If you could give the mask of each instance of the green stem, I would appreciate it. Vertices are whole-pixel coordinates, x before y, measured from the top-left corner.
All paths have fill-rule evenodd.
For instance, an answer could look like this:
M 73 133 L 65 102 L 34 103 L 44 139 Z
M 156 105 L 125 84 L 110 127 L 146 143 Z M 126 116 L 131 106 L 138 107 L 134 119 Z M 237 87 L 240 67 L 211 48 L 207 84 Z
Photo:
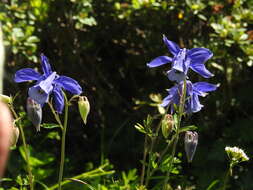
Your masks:
M 25 154 L 25 160 L 27 164 L 27 169 L 29 178 L 29 182 L 30 190 L 33 190 L 33 178 L 32 171 L 30 163 L 30 157 L 29 152 L 27 146 L 25 135 L 22 125 L 19 124 L 18 126 L 20 131 L 23 145 Z M 12 104 L 9 104 L 9 107 L 13 114 L 16 120 L 20 118 L 18 116 L 14 109 Z
M 182 117 L 184 113 L 185 102 L 186 98 L 186 91 L 187 87 L 186 80 L 184 80 L 184 83 L 182 91 L 182 96 L 180 97 L 180 101 L 178 117 L 178 121 L 176 126 L 176 130 L 175 139 L 173 144 L 171 157 L 169 165 L 169 169 L 168 169 L 166 177 L 165 177 L 163 190 L 167 190 L 167 184 L 169 180 L 172 167 L 176 150 L 177 142 L 178 144 L 179 135 L 179 131 L 181 124 Z
M 65 105 L 64 116 L 64 123 L 62 131 L 61 144 L 61 155 L 60 166 L 58 182 L 58 190 L 61 190 L 61 186 L 63 175 L 64 168 L 65 154 L 65 144 L 66 134 L 68 119 L 68 109 L 69 103 L 65 94 L 63 92 L 64 96 Z
M 141 181 L 141 186 L 142 186 L 144 182 L 145 170 L 146 166 L 145 168 L 147 153 L 147 138 L 148 138 L 147 134 L 145 134 L 144 147 L 143 158 L 142 162 L 142 166 Z
M 58 113 L 57 114 L 53 107 L 51 103 L 49 101 L 48 104 L 56 120 L 60 126 L 63 131 L 63 126 L 59 116 Z
M 149 152 L 149 161 L 148 166 L 146 179 L 145 184 L 146 187 L 148 187 L 149 182 L 153 172 L 151 170 L 151 158 L 153 151 L 153 149 L 155 145 L 157 137 L 161 128 L 162 122 L 167 113 L 168 109 L 169 108 L 167 108 L 165 113 L 159 123 L 156 129 L 155 134 L 155 135 L 151 137 L 151 146 Z
M 155 137 L 151 137 L 151 146 L 149 152 L 149 161 L 147 170 L 147 174 L 146 179 L 145 186 L 148 187 L 148 185 L 151 175 L 150 177 L 151 163 L 151 159 L 153 151 L 154 144 L 155 140 Z
M 233 166 L 230 162 L 230 165 L 228 171 L 227 171 L 225 176 L 223 185 L 222 190 L 225 190 L 229 179 L 230 174 L 232 173 L 232 168 Z

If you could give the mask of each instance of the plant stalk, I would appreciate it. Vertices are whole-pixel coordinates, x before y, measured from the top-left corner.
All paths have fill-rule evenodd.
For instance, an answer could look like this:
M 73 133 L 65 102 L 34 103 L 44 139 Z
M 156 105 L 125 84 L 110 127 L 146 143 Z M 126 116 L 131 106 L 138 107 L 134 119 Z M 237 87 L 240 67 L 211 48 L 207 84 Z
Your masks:
M 30 190 L 31 190 L 35 189 L 33 187 L 33 178 L 32 171 L 30 163 L 30 157 L 29 152 L 27 146 L 25 135 L 23 128 L 20 124 L 18 126 L 20 131 L 23 145 L 25 154 L 25 160 L 27 164 L 27 168 L 29 181 Z M 9 107 L 13 114 L 16 120 L 20 118 L 18 116 L 14 109 L 12 104 L 9 104 Z
M 168 169 L 166 177 L 164 181 L 164 185 L 163 190 L 167 190 L 167 184 L 169 180 L 172 167 L 174 159 L 174 158 L 176 151 L 176 147 L 178 142 L 179 136 L 179 130 L 181 126 L 181 122 L 183 114 L 184 114 L 184 110 L 186 97 L 186 91 L 187 87 L 186 80 L 184 80 L 183 88 L 182 90 L 182 94 L 180 98 L 180 103 L 179 107 L 178 120 L 176 128 L 175 140 L 174 141 L 172 149 L 171 157 L 169 165 L 169 169 Z
M 228 171 L 227 170 L 226 174 L 224 178 L 224 182 L 223 185 L 222 190 L 225 190 L 226 189 L 229 178 L 229 176 L 232 172 L 231 173 L 233 165 L 230 163 Z
M 58 190 L 61 190 L 62 181 L 63 177 L 64 166 L 65 158 L 65 144 L 66 134 L 68 119 L 68 111 L 69 103 L 65 94 L 66 93 L 62 93 L 64 94 L 65 107 L 64 114 L 64 122 L 62 130 L 61 145 L 61 155 L 60 166 L 58 182 Z

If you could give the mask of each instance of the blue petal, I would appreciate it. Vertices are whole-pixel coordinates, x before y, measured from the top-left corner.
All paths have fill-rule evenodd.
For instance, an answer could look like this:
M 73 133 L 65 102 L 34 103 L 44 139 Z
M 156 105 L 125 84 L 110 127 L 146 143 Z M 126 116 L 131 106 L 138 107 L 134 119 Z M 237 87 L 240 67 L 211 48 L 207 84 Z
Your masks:
M 183 49 L 181 49 L 177 55 L 173 58 L 173 64 L 172 68 L 177 70 L 181 72 L 184 72 L 186 74 L 188 70 L 190 63 L 189 61 L 191 60 L 187 59 L 186 60 L 187 50 L 185 48 Z
M 192 81 L 187 80 L 186 83 L 186 96 L 192 96 L 193 92 L 193 86 L 191 82 Z M 183 90 L 183 86 L 184 82 L 181 82 L 182 88 L 182 92 Z
M 175 43 L 167 39 L 167 38 L 164 34 L 163 36 L 163 40 L 166 45 L 168 49 L 174 56 L 178 54 L 180 50 L 180 47 Z
M 185 80 L 186 76 L 183 72 L 180 72 L 174 69 L 171 70 L 170 69 L 167 73 L 167 77 L 168 75 L 169 80 L 173 81 L 177 81 L 175 82 L 179 83 L 184 80 Z
M 190 68 L 202 76 L 206 78 L 210 78 L 210 77 L 214 76 L 211 72 L 207 70 L 204 64 L 207 60 L 211 58 L 213 55 L 211 51 L 205 48 L 194 48 L 190 50 L 189 50 L 187 54 L 191 60 Z
M 47 103 L 50 94 L 53 89 L 53 85 L 52 85 L 56 75 L 56 72 L 53 72 L 52 74 L 48 76 L 45 80 L 43 80 L 37 84 L 30 88 L 29 89 L 28 93 L 31 98 L 40 104 L 42 104 L 43 105 L 46 101 Z
M 73 94 L 80 94 L 82 93 L 82 89 L 80 85 L 79 85 L 77 81 L 69 77 L 65 76 L 61 76 L 55 80 L 56 83 L 66 90 L 67 90 Z
M 40 74 L 33 69 L 29 68 L 26 68 L 19 70 L 15 73 L 14 80 L 14 81 L 18 83 L 20 82 L 24 82 L 32 80 L 38 80 L 41 76 Z
M 209 49 L 205 48 L 194 48 L 190 50 L 189 50 L 187 54 L 190 58 L 191 58 L 192 62 L 197 62 L 204 63 L 213 56 L 213 54 Z
M 41 54 L 42 69 L 45 75 L 48 76 L 52 73 L 51 65 L 50 65 L 47 57 L 45 56 L 43 55 L 45 54 Z
M 204 96 L 208 95 L 205 92 L 215 91 L 217 89 L 218 85 L 214 85 L 206 82 L 198 82 L 193 84 L 194 92 L 195 93 L 199 95 L 204 97 Z
M 191 69 L 199 74 L 205 78 L 209 78 L 215 75 L 213 74 L 209 71 L 206 69 L 205 65 L 201 63 L 195 62 L 196 63 L 191 63 L 190 67 Z
M 167 56 L 160 56 L 156 58 L 146 65 L 151 68 L 156 67 L 163 65 L 172 61 L 172 58 L 171 58 Z
M 31 87 L 31 89 L 30 87 L 28 91 L 29 97 L 36 101 L 38 103 L 42 105 L 46 102 L 48 102 L 49 96 L 49 94 L 44 92 L 39 85 L 39 84 Z
M 198 96 L 199 95 L 193 94 L 190 101 L 191 102 L 191 106 L 190 111 L 194 113 L 200 111 L 202 109 L 203 105 L 201 104 L 200 103 Z
M 62 91 L 60 87 L 55 87 L 53 91 L 54 99 L 53 98 L 54 102 L 55 108 L 58 113 L 62 113 L 64 106 L 64 97 Z
M 172 95 L 168 95 L 168 96 L 164 98 L 162 104 L 160 104 L 160 106 L 165 107 L 171 103 L 173 96 Z

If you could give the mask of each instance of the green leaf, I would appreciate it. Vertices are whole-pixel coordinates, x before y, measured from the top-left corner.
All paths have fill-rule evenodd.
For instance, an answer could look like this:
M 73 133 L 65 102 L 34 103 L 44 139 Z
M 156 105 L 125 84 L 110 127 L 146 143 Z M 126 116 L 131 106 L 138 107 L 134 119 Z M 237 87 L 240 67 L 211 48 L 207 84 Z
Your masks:
M 212 189 L 215 185 L 219 183 L 219 180 L 214 180 L 208 187 L 206 190 L 212 190 Z
M 47 129 L 51 129 L 60 127 L 60 125 L 52 123 L 44 123 L 40 126 Z
M 194 125 L 190 125 L 190 126 L 183 127 L 179 129 L 179 133 L 186 132 L 187 131 L 189 131 L 192 130 L 190 131 L 195 130 L 197 129 L 197 126 Z
M 27 42 L 30 43 L 35 43 L 40 41 L 40 39 L 38 37 L 34 36 L 30 36 L 29 38 L 28 36 Z
M 146 132 L 144 128 L 141 124 L 137 123 L 137 124 L 133 126 L 140 132 L 146 134 Z

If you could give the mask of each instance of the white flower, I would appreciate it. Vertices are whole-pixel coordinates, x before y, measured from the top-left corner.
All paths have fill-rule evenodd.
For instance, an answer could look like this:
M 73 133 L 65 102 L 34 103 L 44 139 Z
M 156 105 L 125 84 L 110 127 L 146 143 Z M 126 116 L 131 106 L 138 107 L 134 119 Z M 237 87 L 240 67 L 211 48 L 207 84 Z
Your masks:
M 225 151 L 226 151 L 229 157 L 232 161 L 241 162 L 250 160 L 249 159 L 249 158 L 242 149 L 241 149 L 237 147 L 225 147 Z

